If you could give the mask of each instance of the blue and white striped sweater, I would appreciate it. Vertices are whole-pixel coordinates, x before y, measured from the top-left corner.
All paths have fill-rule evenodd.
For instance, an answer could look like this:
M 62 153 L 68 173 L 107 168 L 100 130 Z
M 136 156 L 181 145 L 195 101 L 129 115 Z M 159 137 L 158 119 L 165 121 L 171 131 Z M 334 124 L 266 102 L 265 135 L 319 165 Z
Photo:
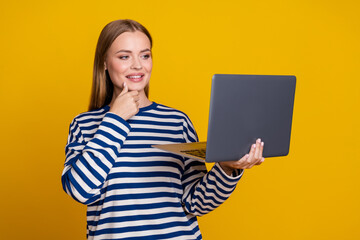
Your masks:
M 186 158 L 151 147 L 151 145 L 158 144 L 193 142 L 198 141 L 196 133 L 190 120 L 185 114 L 179 111 L 153 102 L 149 107 L 141 108 L 138 114 L 126 121 L 115 114 L 109 112 L 109 106 L 96 110 L 78 115 L 71 123 L 66 151 L 66 158 L 64 170 L 62 176 L 62 182 L 64 190 L 77 201 L 88 205 L 87 212 L 87 228 L 88 239 L 196 239 L 202 239 L 196 217 L 212 211 L 229 197 L 242 174 L 232 177 L 227 176 L 217 164 L 207 173 L 204 162 Z

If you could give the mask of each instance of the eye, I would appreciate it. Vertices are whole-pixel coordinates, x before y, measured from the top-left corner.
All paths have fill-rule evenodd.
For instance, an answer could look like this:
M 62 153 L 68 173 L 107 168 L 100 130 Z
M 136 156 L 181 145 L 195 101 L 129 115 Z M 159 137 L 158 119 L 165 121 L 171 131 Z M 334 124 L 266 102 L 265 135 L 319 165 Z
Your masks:
M 119 59 L 124 60 L 128 59 L 130 57 L 126 55 L 122 55 L 124 56 L 120 56 Z
M 152 56 L 150 54 L 146 54 L 141 57 L 144 59 L 148 59 Z

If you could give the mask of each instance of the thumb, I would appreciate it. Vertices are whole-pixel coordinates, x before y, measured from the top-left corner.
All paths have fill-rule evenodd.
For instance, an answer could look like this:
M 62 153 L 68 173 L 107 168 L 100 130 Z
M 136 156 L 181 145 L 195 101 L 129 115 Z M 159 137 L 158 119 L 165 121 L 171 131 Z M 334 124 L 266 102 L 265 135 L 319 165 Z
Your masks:
M 123 89 L 121 93 L 118 95 L 121 96 L 128 92 L 128 87 L 126 83 L 124 81 L 123 85 Z

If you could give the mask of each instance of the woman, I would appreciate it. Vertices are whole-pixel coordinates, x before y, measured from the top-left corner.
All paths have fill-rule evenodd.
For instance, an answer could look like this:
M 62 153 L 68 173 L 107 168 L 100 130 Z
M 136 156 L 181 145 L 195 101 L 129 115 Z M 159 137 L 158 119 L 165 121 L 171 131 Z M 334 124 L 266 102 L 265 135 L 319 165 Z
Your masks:
M 228 198 L 242 175 L 244 169 L 260 164 L 265 160 L 262 156 L 263 144 L 260 139 L 253 145 L 249 153 L 238 161 L 216 163 L 208 173 L 205 164 L 197 160 L 185 158 L 150 147 L 154 144 L 191 142 L 199 141 L 190 119 L 182 112 L 151 101 L 148 97 L 148 89 L 152 66 L 152 39 L 148 31 L 140 24 L 131 20 L 119 20 L 110 23 L 102 30 L 97 44 L 94 65 L 93 86 L 89 111 L 78 115 L 71 124 L 66 149 L 66 159 L 62 179 L 63 189 L 77 201 L 87 205 L 87 235 L 89 239 L 202 239 L 196 218 L 213 210 Z

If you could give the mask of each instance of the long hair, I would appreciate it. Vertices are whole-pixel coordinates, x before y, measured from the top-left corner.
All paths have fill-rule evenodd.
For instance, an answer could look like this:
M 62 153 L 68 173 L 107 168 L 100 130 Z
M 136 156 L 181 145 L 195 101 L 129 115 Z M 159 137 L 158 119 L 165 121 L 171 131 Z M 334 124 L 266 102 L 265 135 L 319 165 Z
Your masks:
M 114 87 L 112 83 L 108 72 L 105 68 L 104 63 L 106 58 L 106 54 L 108 50 L 116 38 L 121 34 L 125 32 L 132 32 L 139 31 L 145 34 L 149 38 L 150 42 L 150 46 L 152 49 L 152 39 L 150 34 L 148 30 L 142 25 L 134 20 L 125 19 L 123 20 L 118 20 L 108 23 L 103 29 L 100 34 L 97 44 L 95 54 L 93 70 L 93 80 L 90 101 L 89 107 L 89 111 L 97 109 L 109 104 L 111 102 L 113 95 Z M 149 86 L 147 85 L 144 90 L 147 97 L 149 93 Z

